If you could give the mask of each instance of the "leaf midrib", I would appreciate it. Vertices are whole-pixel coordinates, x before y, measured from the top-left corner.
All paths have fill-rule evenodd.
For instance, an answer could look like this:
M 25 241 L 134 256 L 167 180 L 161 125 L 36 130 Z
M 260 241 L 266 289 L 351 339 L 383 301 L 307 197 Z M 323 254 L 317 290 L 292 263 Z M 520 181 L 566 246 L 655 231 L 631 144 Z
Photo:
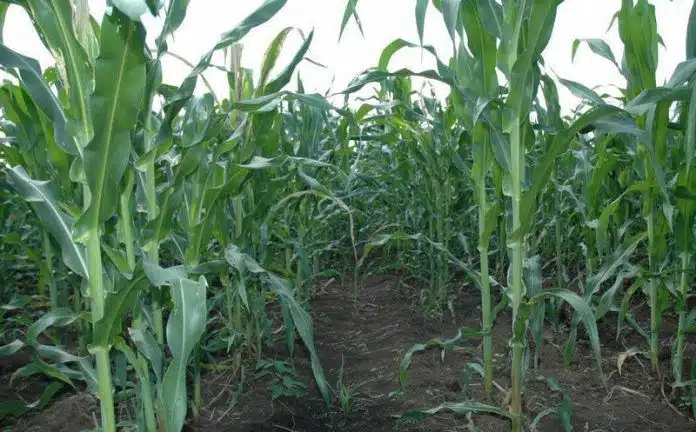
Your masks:
M 105 137 L 106 143 L 104 153 L 101 159 L 102 164 L 99 172 L 99 176 L 95 196 L 97 199 L 94 201 L 95 209 L 93 213 L 92 228 L 97 229 L 101 218 L 101 212 L 103 191 L 106 174 L 107 159 L 114 141 L 113 137 L 114 123 L 119 100 L 121 95 L 122 84 L 126 61 L 130 51 L 130 47 L 133 31 L 132 23 L 129 27 L 127 37 L 124 43 L 125 47 L 118 70 L 115 95 L 112 103 L 106 124 L 106 132 Z
M 68 30 L 61 14 L 57 9 L 55 4 L 55 0 L 51 0 L 51 4 L 57 20 L 60 30 L 63 35 L 64 43 L 65 47 L 68 52 L 68 58 L 74 72 L 74 78 L 77 83 L 76 87 L 79 97 L 79 108 L 81 115 L 81 122 L 85 136 L 88 136 L 89 127 L 88 120 L 89 122 L 88 112 L 86 104 L 86 98 L 84 92 L 85 87 L 80 74 L 77 72 L 78 68 L 75 59 L 75 54 L 68 40 Z
M 70 234 L 71 230 L 65 222 L 59 209 L 54 206 L 50 198 L 39 188 L 34 184 L 34 180 L 17 172 L 18 171 L 13 170 L 18 176 L 26 179 L 25 183 L 26 183 L 41 197 L 43 201 L 55 215 L 56 215 L 60 225 L 64 232 Z M 78 258 L 84 274 L 88 275 L 87 265 L 82 255 L 79 250 L 73 242 L 70 243 Z

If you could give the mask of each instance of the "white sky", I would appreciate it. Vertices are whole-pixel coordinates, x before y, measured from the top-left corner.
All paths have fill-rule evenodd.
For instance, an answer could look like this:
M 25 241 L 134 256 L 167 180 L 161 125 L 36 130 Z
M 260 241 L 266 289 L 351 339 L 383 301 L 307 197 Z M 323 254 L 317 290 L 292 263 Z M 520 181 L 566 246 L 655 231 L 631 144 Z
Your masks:
M 308 92 L 340 91 L 360 72 L 377 64 L 382 48 L 398 37 L 417 43 L 417 35 L 414 14 L 415 0 L 361 0 L 357 6 L 365 34 L 364 39 L 351 19 L 339 44 L 338 34 L 346 0 L 289 0 L 281 12 L 269 22 L 251 32 L 244 40 L 243 65 L 258 71 L 268 44 L 284 27 L 293 26 L 307 33 L 314 28 L 315 36 L 308 57 L 329 67 L 324 69 L 305 61 L 300 65 L 299 71 Z M 544 56 L 547 67 L 563 78 L 579 81 L 590 87 L 601 85 L 623 85 L 622 77 L 611 63 L 591 53 L 585 44 L 580 48 L 574 62 L 570 62 L 572 41 L 577 38 L 603 38 L 611 45 L 618 62 L 623 54 L 616 24 L 607 34 L 607 29 L 613 15 L 620 8 L 621 0 L 566 0 L 559 8 L 554 33 Z M 261 0 L 191 0 L 186 19 L 169 44 L 170 50 L 195 63 L 204 52 L 214 45 L 222 33 L 232 28 L 261 4 Z M 685 35 L 691 0 L 653 0 L 657 11 L 658 30 L 668 49 L 660 49 L 658 84 L 667 79 L 677 64 L 685 59 Z M 51 57 L 41 43 L 23 10 L 11 5 L 4 29 L 5 44 L 17 51 L 38 59 L 43 68 L 51 64 Z M 451 55 L 451 46 L 440 14 L 430 5 L 425 26 L 425 43 L 435 46 L 441 59 L 446 61 Z M 434 64 L 428 56 L 422 56 L 419 49 L 403 50 L 393 58 L 390 70 L 406 67 L 416 70 L 433 68 Z M 165 82 L 177 85 L 185 78 L 189 68 L 176 60 L 165 58 L 163 66 Z M 224 74 L 218 71 L 210 71 L 205 74 L 220 99 L 227 97 L 227 86 Z M 301 38 L 294 32 L 285 47 L 277 68 L 281 69 L 299 46 Z M 151 41 L 158 35 L 162 20 L 151 17 L 145 21 Z M 105 0 L 88 0 L 93 14 L 99 22 L 105 9 Z M 558 87 L 565 110 L 573 108 L 577 102 L 564 87 Z

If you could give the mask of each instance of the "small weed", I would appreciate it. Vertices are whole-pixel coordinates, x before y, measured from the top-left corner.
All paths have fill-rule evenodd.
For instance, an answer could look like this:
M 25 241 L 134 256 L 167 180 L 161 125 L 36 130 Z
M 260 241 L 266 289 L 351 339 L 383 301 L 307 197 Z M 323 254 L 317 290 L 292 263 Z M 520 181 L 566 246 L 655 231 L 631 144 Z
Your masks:
M 302 398 L 307 392 L 307 388 L 305 384 L 300 381 L 298 373 L 290 363 L 283 361 L 271 359 L 263 359 L 258 362 L 256 367 L 257 373 L 257 378 L 272 377 L 269 386 L 272 393 L 272 400 L 274 401 L 280 397 L 285 397 Z

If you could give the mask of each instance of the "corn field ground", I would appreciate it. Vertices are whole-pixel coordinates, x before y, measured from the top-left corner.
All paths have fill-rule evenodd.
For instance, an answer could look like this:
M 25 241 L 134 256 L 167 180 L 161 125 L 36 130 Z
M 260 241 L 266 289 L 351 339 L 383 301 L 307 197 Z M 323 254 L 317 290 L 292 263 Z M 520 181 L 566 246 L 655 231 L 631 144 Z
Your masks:
M 696 431 L 696 236 L 696 2 L 683 10 L 689 18 L 683 60 L 664 83 L 656 79 L 661 40 L 654 5 L 648 0 L 622 0 L 609 30 L 619 34 L 624 50 L 618 54 L 602 39 L 576 40 L 570 51 L 587 50 L 616 67 L 626 82 L 599 90 L 556 76 L 543 60 L 562 0 L 403 0 L 414 13 L 419 40 L 394 40 L 370 68 L 334 94 L 308 93 L 297 67 L 307 61 L 315 32 L 287 27 L 270 42 L 260 65 L 241 64 L 245 36 L 282 13 L 288 0 L 265 0 L 194 63 L 180 57 L 167 46 L 186 18 L 188 0 L 112 0 L 105 16 L 92 16 L 86 0 L 0 0 L 0 29 L 10 8 L 23 8 L 55 62 L 44 70 L 29 52 L 17 52 L 0 42 L 0 220 L 0 421 L 6 431 Z M 423 41 L 425 17 L 436 13 L 450 38 L 454 54 L 447 59 Z M 437 65 L 431 70 L 396 69 L 389 64 L 400 50 L 419 50 Z M 162 58 L 175 57 L 190 69 L 182 83 L 164 83 Z M 348 0 L 337 36 L 348 26 L 361 27 L 358 0 Z M 211 68 L 226 73 L 230 91 L 216 95 L 204 77 Z M 565 87 L 582 101 L 577 107 L 560 106 L 558 87 Z M 303 41 L 285 64 L 286 41 L 299 30 Z M 140 20 L 146 14 L 163 17 L 161 28 L 146 28 Z M 432 82 L 450 90 L 446 97 L 435 97 Z

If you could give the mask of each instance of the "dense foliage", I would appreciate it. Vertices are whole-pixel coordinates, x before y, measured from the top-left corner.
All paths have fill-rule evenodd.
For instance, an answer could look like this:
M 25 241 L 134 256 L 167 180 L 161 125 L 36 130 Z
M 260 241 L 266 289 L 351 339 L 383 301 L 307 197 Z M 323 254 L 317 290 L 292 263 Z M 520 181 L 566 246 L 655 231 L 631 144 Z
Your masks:
M 657 83 L 658 43 L 655 9 L 647 0 L 623 0 L 615 22 L 625 49 L 620 62 L 606 43 L 598 39 L 575 41 L 573 52 L 585 45 L 618 68 L 627 81 L 617 96 L 602 95 L 579 83 L 551 78 L 544 67 L 543 52 L 553 32 L 558 0 L 416 0 L 414 9 L 421 43 L 397 40 L 386 46 L 377 66 L 359 75 L 344 91 L 345 106 L 307 92 L 295 70 L 305 58 L 314 36 L 309 32 L 288 65 L 276 64 L 291 27 L 280 32 L 269 46 L 257 75 L 240 64 L 243 36 L 281 12 L 287 0 L 268 0 L 209 49 L 179 86 L 162 84 L 162 57 L 168 54 L 167 41 L 185 19 L 188 1 L 118 0 L 98 23 L 82 1 L 56 0 L 0 0 L 0 18 L 9 5 L 25 8 L 56 65 L 43 71 L 35 60 L 0 44 L 0 64 L 10 77 L 0 88 L 2 187 L 0 262 L 0 356 L 29 352 L 33 361 L 15 373 L 16 378 L 45 373 L 57 382 L 42 397 L 48 401 L 60 386 L 87 386 L 100 400 L 102 430 L 110 432 L 120 428 L 177 431 L 201 410 L 201 373 L 207 363 L 226 363 L 231 375 L 242 381 L 251 361 L 262 374 L 274 374 L 273 396 L 302 394 L 291 364 L 262 358 L 264 347 L 278 342 L 273 319 L 282 319 L 282 340 L 293 357 L 298 342 L 306 346 L 318 392 L 327 404 L 340 395 L 326 377 L 315 348 L 311 309 L 318 277 L 349 279 L 356 295 L 367 272 L 398 272 L 430 319 L 444 319 L 464 283 L 481 290 L 482 328 L 463 331 L 450 345 L 465 337 L 482 338 L 481 362 L 474 365 L 481 375 L 487 400 L 444 404 L 418 414 L 484 412 L 509 418 L 514 432 L 526 425 L 522 400 L 527 369 L 537 367 L 546 321 L 557 328 L 565 315 L 569 333 L 565 354 L 570 364 L 579 339 L 587 339 L 597 359 L 597 374 L 603 375 L 597 321 L 617 320 L 617 332 L 633 331 L 645 337 L 646 355 L 657 372 L 662 316 L 673 313 L 679 318 L 671 354 L 671 383 L 696 416 L 696 358 L 685 357 L 687 333 L 696 331 L 692 284 L 696 201 L 696 176 L 692 170 L 696 142 L 696 7 L 692 9 L 685 57 L 666 84 Z M 494 394 L 492 325 L 508 308 L 511 316 L 509 409 L 502 409 Z M 213 92 L 195 93 L 197 83 L 218 52 L 224 52 L 230 93 L 221 101 Z M 422 42 L 426 13 L 440 13 L 455 50 L 447 60 Z M 390 60 L 398 50 L 416 48 L 436 58 L 436 70 L 389 69 Z M 451 91 L 444 100 L 413 89 L 414 76 L 444 83 Z M 563 116 L 556 88 L 559 82 L 584 100 L 571 116 Z M 154 47 L 147 46 L 142 14 L 166 15 Z M 644 329 L 632 313 L 639 296 L 650 305 L 650 326 Z M 427 346 L 418 344 L 405 352 L 400 371 L 405 391 L 411 358 Z M 357 1 L 349 1 L 341 29 L 357 18 Z M 36 408 L 0 405 L 0 417 Z M 125 403 L 134 409 L 119 419 L 114 406 Z M 352 97 L 365 88 L 374 90 L 370 98 Z

